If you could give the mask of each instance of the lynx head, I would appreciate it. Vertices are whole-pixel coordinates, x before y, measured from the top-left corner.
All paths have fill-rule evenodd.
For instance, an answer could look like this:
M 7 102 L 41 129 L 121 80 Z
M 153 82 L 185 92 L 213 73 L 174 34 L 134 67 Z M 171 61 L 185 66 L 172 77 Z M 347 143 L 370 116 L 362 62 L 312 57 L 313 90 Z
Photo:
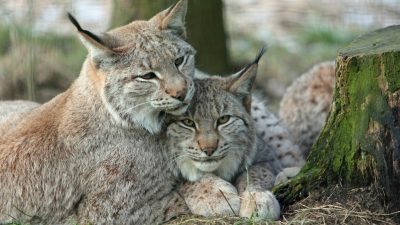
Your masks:
M 158 133 L 162 126 L 165 113 L 179 115 L 185 112 L 194 92 L 194 87 L 192 79 L 194 72 L 194 60 L 195 50 L 185 40 L 185 34 L 184 19 L 186 14 L 187 0 L 180 0 L 173 6 L 159 13 L 147 21 L 134 21 L 129 24 L 98 35 L 83 29 L 73 17 L 69 15 L 71 22 L 76 26 L 80 39 L 89 52 L 88 56 L 82 69 L 81 76 L 87 76 L 94 85 L 108 111 L 117 123 L 126 127 L 135 127 L 140 126 L 152 133 Z
M 254 125 L 250 115 L 251 91 L 256 74 L 258 61 L 264 51 L 261 51 L 254 62 L 237 73 L 228 77 L 213 77 L 195 80 L 195 93 L 191 103 L 186 113 L 179 116 L 168 116 L 166 136 L 169 150 L 181 173 L 185 178 L 191 181 L 196 181 L 205 173 L 211 172 L 229 181 L 238 172 L 239 168 L 244 168 L 252 162 L 256 151 L 256 135 Z

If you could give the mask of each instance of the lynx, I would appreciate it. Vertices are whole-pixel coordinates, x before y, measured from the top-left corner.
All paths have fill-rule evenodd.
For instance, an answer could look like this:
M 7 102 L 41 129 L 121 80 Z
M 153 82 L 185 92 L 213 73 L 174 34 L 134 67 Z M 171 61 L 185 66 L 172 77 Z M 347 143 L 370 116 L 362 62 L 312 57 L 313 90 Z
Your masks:
M 312 145 L 315 141 L 321 131 L 330 110 L 335 82 L 335 67 L 334 62 L 323 62 L 314 66 L 308 71 L 295 80 L 287 90 L 280 103 L 279 116 L 282 120 L 282 124 L 286 125 L 294 140 L 294 142 L 298 144 L 302 153 L 307 156 Z
M 168 9 L 159 13 L 148 21 L 136 21 L 100 35 L 95 34 L 82 28 L 70 14 L 70 19 L 77 29 L 79 37 L 89 53 L 83 65 L 80 75 L 68 90 L 43 105 L 31 108 L 16 115 L 17 119 L 7 116 L 7 122 L 1 123 L 0 150 L 0 223 L 9 223 L 15 218 L 24 223 L 57 224 L 91 223 L 96 224 L 156 224 L 164 222 L 177 215 L 188 212 L 187 206 L 176 190 L 178 179 L 174 176 L 173 169 L 166 169 L 167 156 L 165 146 L 161 144 L 158 135 L 163 125 L 166 113 L 178 115 L 185 111 L 194 93 L 193 77 L 195 51 L 185 40 L 184 18 L 186 13 L 187 1 L 181 0 Z
M 168 147 L 183 177 L 195 183 L 188 182 L 181 187 L 180 191 L 189 207 L 193 213 L 208 216 L 219 214 L 234 214 L 250 217 L 255 210 L 253 205 L 257 205 L 259 216 L 269 218 L 277 219 L 280 213 L 279 204 L 272 193 L 268 191 L 274 183 L 275 176 L 280 169 L 280 165 L 272 149 L 266 149 L 261 139 L 257 139 L 255 127 L 250 114 L 251 92 L 256 73 L 258 61 L 263 53 L 263 50 L 254 62 L 236 74 L 225 78 L 215 76 L 207 78 L 195 80 L 195 94 L 187 112 L 180 116 L 170 116 L 166 133 Z M 229 183 L 237 180 L 236 188 Z M 253 201 L 254 194 L 258 200 Z

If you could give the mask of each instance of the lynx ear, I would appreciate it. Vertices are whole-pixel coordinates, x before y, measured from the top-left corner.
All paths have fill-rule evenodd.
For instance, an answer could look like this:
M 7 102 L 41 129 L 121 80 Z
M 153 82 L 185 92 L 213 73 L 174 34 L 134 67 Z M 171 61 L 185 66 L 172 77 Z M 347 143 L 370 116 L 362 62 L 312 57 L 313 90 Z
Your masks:
M 247 111 L 250 112 L 251 107 L 251 94 L 253 86 L 257 73 L 258 63 L 260 59 L 265 52 L 265 48 L 262 48 L 259 52 L 254 61 L 241 70 L 237 73 L 232 75 L 228 78 L 227 86 L 226 87 L 229 92 L 236 94 L 243 97 L 243 103 Z
M 183 37 L 183 38 L 187 38 L 186 37 L 185 18 L 187 10 L 187 4 L 188 6 L 187 0 L 179 0 L 179 1 L 174 4 L 174 5 L 163 11 L 155 15 L 154 17 L 150 19 L 150 21 L 154 21 L 156 23 L 160 29 L 165 30 L 170 30 L 176 34 Z
M 110 55 L 114 52 L 106 45 L 107 37 L 103 36 L 100 36 L 96 35 L 89 31 L 82 29 L 80 25 L 74 17 L 69 13 L 68 12 L 68 17 L 71 22 L 77 29 L 79 37 L 84 46 L 87 48 L 90 54 L 93 59 L 100 59 Z

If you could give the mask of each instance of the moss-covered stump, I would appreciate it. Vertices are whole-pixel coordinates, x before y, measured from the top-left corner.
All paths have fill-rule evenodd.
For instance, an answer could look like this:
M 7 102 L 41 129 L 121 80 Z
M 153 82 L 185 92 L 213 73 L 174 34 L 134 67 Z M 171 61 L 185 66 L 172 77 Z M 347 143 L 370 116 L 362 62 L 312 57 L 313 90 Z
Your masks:
M 340 50 L 336 59 L 336 84 L 331 112 L 323 129 L 317 141 L 312 148 L 306 164 L 298 175 L 288 183 L 274 188 L 274 192 L 284 205 L 307 195 L 309 191 L 315 189 L 324 184 L 342 183 L 359 186 L 375 184 L 383 189 L 386 194 L 387 200 L 398 199 L 399 190 L 398 186 L 400 178 L 397 168 L 400 148 L 400 26 L 391 26 L 359 37 L 346 47 Z

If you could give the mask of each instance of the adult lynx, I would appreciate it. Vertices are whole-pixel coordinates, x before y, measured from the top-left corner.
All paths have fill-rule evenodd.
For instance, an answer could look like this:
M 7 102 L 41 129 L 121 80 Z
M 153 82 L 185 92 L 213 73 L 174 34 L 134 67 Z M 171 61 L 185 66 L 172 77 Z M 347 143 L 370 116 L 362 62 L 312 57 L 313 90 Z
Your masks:
M 77 28 L 79 36 L 89 53 L 78 78 L 67 91 L 27 113 L 17 123 L 12 118 L 1 124 L 0 151 L 0 223 L 9 222 L 16 218 L 22 222 L 56 224 L 89 223 L 100 224 L 151 224 L 160 223 L 187 211 L 187 207 L 175 190 L 176 180 L 172 172 L 165 167 L 166 158 L 164 148 L 156 134 L 160 131 L 166 113 L 178 115 L 184 112 L 193 95 L 194 49 L 184 41 L 185 32 L 184 21 L 187 5 L 186 0 L 181 0 L 172 7 L 158 14 L 148 21 L 136 21 L 100 35 L 96 35 L 81 28 L 77 21 L 70 15 L 71 20 Z M 13 121 L 13 129 L 9 129 L 9 121 Z

